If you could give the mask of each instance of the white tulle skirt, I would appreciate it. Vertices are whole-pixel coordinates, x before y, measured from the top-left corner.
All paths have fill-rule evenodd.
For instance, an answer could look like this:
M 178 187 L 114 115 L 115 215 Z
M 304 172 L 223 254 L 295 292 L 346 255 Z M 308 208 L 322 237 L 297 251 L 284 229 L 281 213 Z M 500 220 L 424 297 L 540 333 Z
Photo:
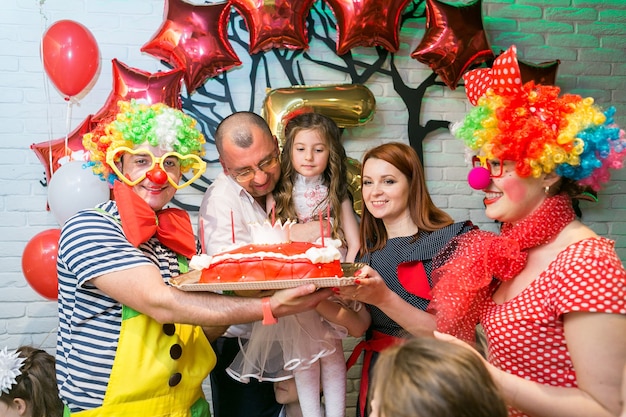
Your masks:
M 254 323 L 251 335 L 247 342 L 241 344 L 241 351 L 226 370 L 231 377 L 245 383 L 249 382 L 250 378 L 254 378 L 260 381 L 278 381 L 292 378 L 294 370 L 305 369 L 316 363 L 319 359 L 332 354 L 336 351 L 335 339 L 343 339 L 348 335 L 345 327 L 334 325 L 325 320 L 314 310 L 298 314 L 279 318 L 276 325 L 264 325 L 260 322 Z

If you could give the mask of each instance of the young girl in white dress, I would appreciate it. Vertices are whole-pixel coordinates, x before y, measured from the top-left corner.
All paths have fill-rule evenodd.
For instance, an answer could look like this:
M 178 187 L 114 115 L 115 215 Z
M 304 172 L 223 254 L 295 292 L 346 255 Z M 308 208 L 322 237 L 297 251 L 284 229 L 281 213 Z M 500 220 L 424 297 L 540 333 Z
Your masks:
M 369 312 L 359 303 L 347 302 L 334 297 L 320 303 L 316 310 L 281 318 L 275 326 L 255 324 L 250 339 L 228 370 L 231 376 L 244 382 L 252 377 L 261 380 L 277 381 L 295 378 L 300 405 L 304 417 L 321 417 L 320 386 L 324 392 L 325 417 L 345 417 L 346 370 L 342 339 L 348 335 L 361 337 L 370 323 Z M 287 124 L 281 162 L 282 178 L 268 203 L 268 212 L 273 219 L 284 221 L 296 219 L 300 223 L 324 220 L 322 227 L 330 232 L 325 244 L 341 243 L 342 261 L 353 262 L 359 249 L 359 237 L 358 224 L 347 189 L 345 159 L 345 151 L 340 141 L 341 132 L 333 120 L 318 113 L 305 113 L 294 117 Z

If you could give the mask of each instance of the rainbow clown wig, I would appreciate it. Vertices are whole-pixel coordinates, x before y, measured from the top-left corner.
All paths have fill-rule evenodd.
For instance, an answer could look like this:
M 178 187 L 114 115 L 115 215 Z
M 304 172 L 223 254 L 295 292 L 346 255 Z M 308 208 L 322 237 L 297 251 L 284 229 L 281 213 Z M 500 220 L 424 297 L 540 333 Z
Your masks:
M 624 131 L 615 125 L 613 119 L 616 108 L 612 107 L 604 112 L 594 104 L 594 99 L 571 94 L 559 96 L 560 88 L 553 86 L 536 85 L 533 81 L 522 84 L 514 45 L 495 60 L 492 68 L 481 68 L 464 74 L 467 95 L 471 103 L 475 106 L 463 121 L 451 127 L 452 134 L 463 140 L 471 150 L 489 159 L 495 159 L 516 161 L 516 173 L 522 177 L 534 176 L 554 172 L 561 177 L 569 179 L 582 188 L 590 187 L 596 192 L 610 177 L 608 168 L 621 169 L 626 153 L 626 142 Z
M 132 100 L 118 102 L 119 109 L 115 120 L 98 127 L 83 137 L 83 144 L 86 150 L 90 152 L 90 162 L 94 172 L 112 184 L 117 176 L 107 162 L 107 154 L 121 147 L 133 148 L 146 142 L 167 152 L 176 152 L 183 156 L 190 155 L 203 156 L 205 152 L 204 148 L 205 140 L 203 134 L 195 128 L 196 120 L 180 111 L 161 103 L 149 105 Z M 183 174 L 191 169 L 193 160 L 181 159 L 181 166 Z

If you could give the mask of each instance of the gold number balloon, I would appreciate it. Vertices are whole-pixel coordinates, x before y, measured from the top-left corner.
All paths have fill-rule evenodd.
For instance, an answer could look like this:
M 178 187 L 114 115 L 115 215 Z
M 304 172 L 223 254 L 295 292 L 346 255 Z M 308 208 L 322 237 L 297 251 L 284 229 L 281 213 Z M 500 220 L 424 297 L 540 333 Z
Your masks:
M 371 120 L 374 114 L 376 104 L 375 99 L 371 91 L 363 85 L 357 84 L 343 84 L 339 85 L 297 86 L 270 90 L 265 98 L 261 113 L 276 137 L 281 148 L 284 143 L 284 130 L 289 119 L 297 114 L 307 112 L 317 112 L 333 119 L 340 128 L 352 127 L 365 124 Z M 361 176 L 361 167 L 360 162 L 352 158 L 346 158 L 348 188 L 353 200 L 353 207 L 356 213 L 361 215 L 362 211 Z
M 374 96 L 368 88 L 359 84 L 343 84 L 339 85 L 299 86 L 269 90 L 262 107 L 261 114 L 278 140 L 281 147 L 284 141 L 284 130 L 287 122 L 294 114 L 308 111 L 320 113 L 333 119 L 340 128 L 357 126 L 362 125 L 370 121 L 374 114 L 376 104 Z
M 348 157 L 345 160 L 347 170 L 346 175 L 347 177 L 348 189 L 352 197 L 354 210 L 360 217 L 362 214 L 363 204 L 362 200 L 361 179 L 361 164 L 358 160 Z

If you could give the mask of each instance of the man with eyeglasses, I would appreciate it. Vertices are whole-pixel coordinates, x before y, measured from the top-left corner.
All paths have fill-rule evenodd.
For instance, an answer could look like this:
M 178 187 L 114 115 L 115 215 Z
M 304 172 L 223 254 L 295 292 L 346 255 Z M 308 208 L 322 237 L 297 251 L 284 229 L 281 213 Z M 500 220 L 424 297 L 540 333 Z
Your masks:
M 264 118 L 252 112 L 237 112 L 224 119 L 216 129 L 215 142 L 223 170 L 207 190 L 203 199 L 199 214 L 199 230 L 203 231 L 201 235 L 205 253 L 212 255 L 233 245 L 251 243 L 250 224 L 262 222 L 269 217 L 265 198 L 272 193 L 281 175 L 278 144 Z M 210 376 L 211 382 L 214 417 L 275 417 L 280 413 L 281 405 L 275 401 L 273 384 L 252 379 L 247 385 L 234 380 L 225 371 L 239 351 L 239 338 L 245 341 L 250 335 L 251 325 L 231 326 L 213 345 L 218 361 Z M 291 228 L 291 238 L 296 241 L 316 241 L 320 236 L 320 227 L 316 222 L 297 224 Z
M 217 326 L 261 320 L 268 308 L 257 298 L 232 297 L 206 292 L 185 292 L 168 285 L 168 279 L 185 272 L 190 258 L 197 253 L 197 245 L 188 214 L 180 209 L 166 207 L 178 189 L 188 185 L 204 171 L 205 164 L 200 157 L 204 151 L 204 137 L 195 127 L 195 120 L 176 109 L 170 108 L 161 103 L 149 105 L 133 102 L 121 102 L 116 120 L 85 135 L 83 142 L 90 155 L 89 163 L 95 172 L 113 184 L 114 199 L 101 203 L 97 207 L 80 211 L 64 224 L 59 241 L 58 260 L 59 291 L 58 298 L 59 322 L 56 359 L 57 382 L 67 415 L 130 416 L 185 416 L 210 417 L 209 407 L 201 385 L 217 360 L 203 330 Z M 270 313 L 276 316 L 296 313 L 311 308 L 330 294 L 304 286 L 297 289 L 278 291 L 269 300 Z

